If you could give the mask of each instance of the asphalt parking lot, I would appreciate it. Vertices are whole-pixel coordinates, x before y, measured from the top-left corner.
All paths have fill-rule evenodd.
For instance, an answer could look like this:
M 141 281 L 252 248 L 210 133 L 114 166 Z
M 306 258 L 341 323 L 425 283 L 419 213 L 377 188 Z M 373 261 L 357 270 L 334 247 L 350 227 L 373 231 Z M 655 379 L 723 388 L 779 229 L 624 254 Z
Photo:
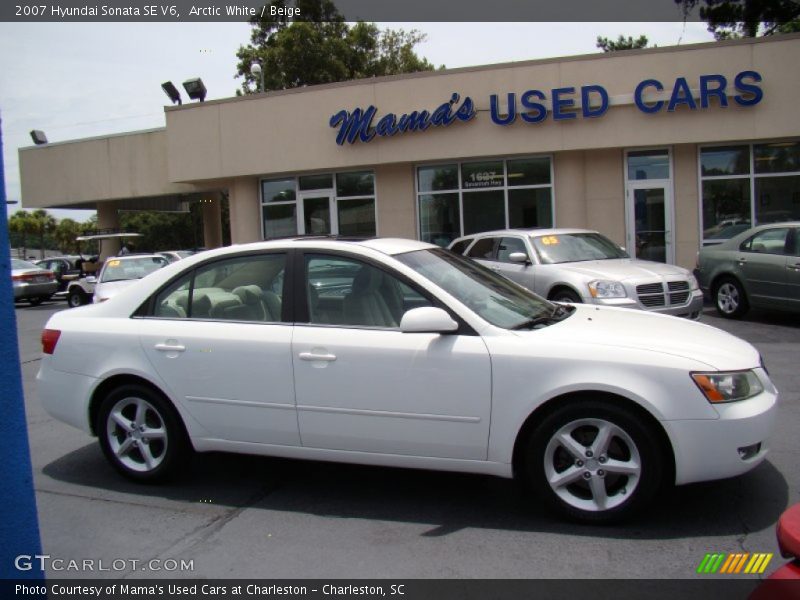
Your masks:
M 800 500 L 800 359 L 800 318 L 796 315 L 753 312 L 742 322 L 724 321 L 707 307 L 701 322 L 725 329 L 753 343 L 763 355 L 783 401 L 768 460 L 752 472 L 736 479 L 680 487 L 666 495 L 646 513 L 620 526 L 583 526 L 561 522 L 520 494 L 513 482 L 489 477 L 222 455 L 199 455 L 181 479 L 167 486 L 144 486 L 121 479 L 105 461 L 94 438 L 50 418 L 39 404 L 34 384 L 40 358 L 39 335 L 48 317 L 66 304 L 50 302 L 38 307 L 17 306 L 16 311 L 29 433 L 42 540 L 45 553 L 62 559 L 193 560 L 192 572 L 144 572 L 129 565 L 119 571 L 88 573 L 48 570 L 48 577 L 149 577 L 172 576 L 230 578 L 691 578 L 706 552 L 776 552 L 765 576 L 781 565 L 773 527 L 783 508 Z

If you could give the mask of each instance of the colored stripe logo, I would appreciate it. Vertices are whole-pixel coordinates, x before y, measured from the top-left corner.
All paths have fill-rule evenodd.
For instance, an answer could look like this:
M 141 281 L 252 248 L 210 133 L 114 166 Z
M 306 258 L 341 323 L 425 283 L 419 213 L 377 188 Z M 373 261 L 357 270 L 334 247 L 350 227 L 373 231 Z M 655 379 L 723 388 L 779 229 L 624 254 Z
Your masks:
M 774 553 L 707 553 L 695 571 L 699 574 L 763 574 L 771 560 Z

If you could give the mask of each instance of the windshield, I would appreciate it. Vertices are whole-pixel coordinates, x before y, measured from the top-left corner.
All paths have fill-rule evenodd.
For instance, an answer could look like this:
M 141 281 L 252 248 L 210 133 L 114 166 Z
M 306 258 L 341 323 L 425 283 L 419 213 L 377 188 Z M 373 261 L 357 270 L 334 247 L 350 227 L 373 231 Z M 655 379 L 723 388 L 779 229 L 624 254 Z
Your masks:
M 168 261 L 163 257 L 159 256 L 155 257 L 147 256 L 147 257 L 124 259 L 109 259 L 102 274 L 101 282 L 105 283 L 109 282 L 140 279 L 149 274 L 168 264 Z
M 586 261 L 627 258 L 630 256 L 612 241 L 598 233 L 575 233 L 565 234 L 555 234 L 532 237 L 532 242 L 543 264 L 553 264 Z
M 446 250 L 437 248 L 415 251 L 395 256 L 396 259 L 413 269 L 449 293 L 488 322 L 496 326 L 508 329 L 517 328 L 533 319 L 546 317 L 554 311 L 554 305 L 533 293 L 471 260 Z

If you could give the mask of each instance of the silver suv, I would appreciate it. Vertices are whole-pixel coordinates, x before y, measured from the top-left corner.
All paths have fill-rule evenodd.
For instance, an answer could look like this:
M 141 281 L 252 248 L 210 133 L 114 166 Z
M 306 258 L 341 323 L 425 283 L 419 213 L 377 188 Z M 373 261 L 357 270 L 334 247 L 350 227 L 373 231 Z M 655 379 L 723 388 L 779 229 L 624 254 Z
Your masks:
M 596 231 L 579 229 L 510 229 L 480 233 L 459 238 L 450 243 L 449 250 L 472 258 L 542 296 L 554 301 L 577 303 L 588 303 L 644 310 L 694 319 L 699 318 L 703 304 L 703 295 L 694 276 L 687 270 L 678 266 L 630 258 L 624 249 Z

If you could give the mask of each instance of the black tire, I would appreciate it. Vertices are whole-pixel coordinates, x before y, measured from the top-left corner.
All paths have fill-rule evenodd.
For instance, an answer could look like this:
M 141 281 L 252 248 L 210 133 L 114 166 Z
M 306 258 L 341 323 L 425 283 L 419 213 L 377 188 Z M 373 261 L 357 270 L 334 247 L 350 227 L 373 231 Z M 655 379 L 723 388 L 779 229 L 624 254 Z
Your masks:
M 67 298 L 67 302 L 69 307 L 74 308 L 82 305 L 87 303 L 87 298 L 83 291 L 79 289 L 73 289 L 68 292 Z
M 586 400 L 563 405 L 547 415 L 524 443 L 519 472 L 523 485 L 550 509 L 570 519 L 587 523 L 610 523 L 628 518 L 648 504 L 665 482 L 665 458 L 658 442 L 658 436 L 650 427 L 624 408 L 601 401 Z M 600 426 L 607 427 L 610 435 L 605 453 L 596 456 L 590 451 L 599 441 Z M 568 452 L 559 435 L 566 432 L 574 443 L 573 452 Z M 561 476 L 564 482 L 560 485 L 551 485 L 550 480 Z M 606 502 L 598 501 L 603 492 L 606 496 Z M 595 485 L 604 491 L 595 493 Z M 623 469 L 629 470 L 632 474 L 622 474 Z
M 744 288 L 738 280 L 732 277 L 725 277 L 718 280 L 715 284 L 712 296 L 717 312 L 723 317 L 731 319 L 737 319 L 742 317 L 749 309 L 749 303 Z
M 40 296 L 42 297 L 38 297 L 28 298 L 28 301 L 31 306 L 38 306 L 42 304 L 45 300 L 49 299 L 49 296 Z
M 575 303 L 582 303 L 582 300 L 578 294 L 572 290 L 563 288 L 556 291 L 549 300 L 556 302 Z
M 185 462 L 190 450 L 190 444 L 177 411 L 163 396 L 146 386 L 135 384 L 127 384 L 113 389 L 102 401 L 95 426 L 103 453 L 115 469 L 127 478 L 140 482 L 159 482 L 173 477 Z M 137 420 L 139 405 L 143 413 Z M 117 413 L 117 419 L 112 418 L 112 413 Z M 158 434 L 163 430 L 163 438 Z M 121 422 L 128 422 L 125 427 Z

